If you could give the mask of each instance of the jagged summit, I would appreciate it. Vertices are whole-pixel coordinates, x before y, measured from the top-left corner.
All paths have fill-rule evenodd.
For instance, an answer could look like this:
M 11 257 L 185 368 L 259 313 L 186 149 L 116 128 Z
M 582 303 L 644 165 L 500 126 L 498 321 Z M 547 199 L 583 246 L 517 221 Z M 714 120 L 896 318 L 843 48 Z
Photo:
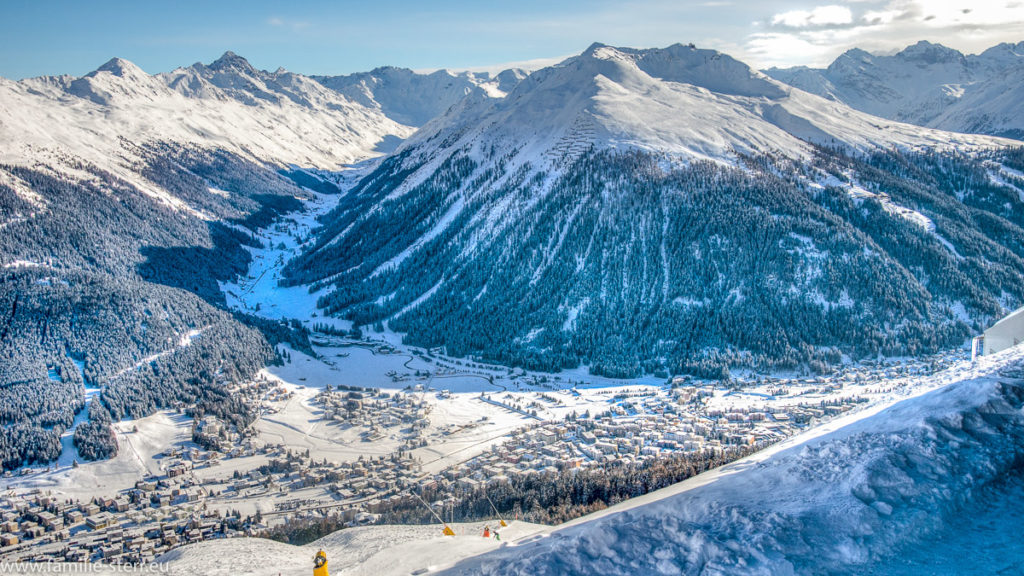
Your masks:
M 354 101 L 371 108 L 380 110 L 389 117 L 408 126 L 419 127 L 442 114 L 471 94 L 493 98 L 503 97 L 526 75 L 504 74 L 492 79 L 488 74 L 465 72 L 457 73 L 442 69 L 429 73 L 418 73 L 406 68 L 382 66 L 368 72 L 334 76 L 314 76 L 313 78 L 325 86 L 343 94 Z
M 946 130 L 1024 138 L 1024 98 L 1020 97 L 1020 88 L 1024 83 L 1024 43 L 1003 43 L 976 55 L 967 55 L 938 43 L 920 41 L 892 55 L 875 55 L 859 49 L 852 49 L 841 55 L 824 70 L 801 67 L 765 71 L 772 77 L 805 91 L 842 102 L 856 109 L 881 117 Z
M 958 51 L 940 44 L 930 42 L 922 40 L 897 53 L 895 57 L 924 64 L 931 64 L 961 62 L 965 59 L 964 55 Z
M 979 55 L 978 59 L 994 66 L 1009 66 L 1014 68 L 1018 68 L 1024 65 L 1024 41 L 1016 43 L 1001 43 L 986 50 Z
M 100 72 L 108 72 L 116 76 L 121 77 L 147 75 L 143 70 L 133 63 L 127 60 L 115 56 L 88 75 L 93 76 Z
M 201 144 L 208 143 L 267 161 L 297 163 L 306 166 L 332 167 L 380 154 L 379 143 L 406 137 L 412 130 L 304 76 L 283 72 L 273 73 L 257 71 L 242 57 L 229 51 L 208 65 L 200 63 L 151 76 L 127 59 L 114 58 L 82 77 L 45 77 L 3 84 L 0 98 L 0 141 L 10 144 L 1 151 L 12 154 L 20 142 L 63 149 L 105 167 L 122 154 L 119 139 L 144 142 L 158 140 Z M 67 103 L 69 97 L 89 101 L 93 115 L 77 114 Z
M 212 70 L 221 71 L 234 71 L 247 74 L 255 74 L 256 70 L 245 58 L 238 55 L 231 51 L 226 51 L 223 55 L 213 62 L 206 66 Z
M 860 70 L 873 61 L 874 57 L 872 54 L 858 48 L 853 48 L 840 55 L 829 67 L 829 71 L 852 70 Z M 799 67 L 803 70 L 807 67 Z

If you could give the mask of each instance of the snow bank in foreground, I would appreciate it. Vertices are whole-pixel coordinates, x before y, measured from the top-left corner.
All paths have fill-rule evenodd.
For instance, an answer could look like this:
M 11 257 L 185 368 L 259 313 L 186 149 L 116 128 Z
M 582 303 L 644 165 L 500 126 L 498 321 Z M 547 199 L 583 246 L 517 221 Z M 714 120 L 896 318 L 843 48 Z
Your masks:
M 172 576 L 234 576 L 238 575 L 263 576 L 312 574 L 312 556 L 321 548 L 327 552 L 330 573 L 335 576 L 392 576 L 435 572 L 438 567 L 449 565 L 456 559 L 483 553 L 498 548 L 504 542 L 481 536 L 485 522 L 450 524 L 457 536 L 443 536 L 438 525 L 406 525 L 372 526 L 344 529 L 305 546 L 294 546 L 264 539 L 246 538 L 206 541 L 176 549 L 159 558 L 154 570 Z M 513 521 L 508 528 L 501 528 L 502 541 L 523 538 L 545 530 L 545 526 Z
M 1024 349 L 1018 347 L 999 357 L 987 359 L 975 372 L 965 368 L 946 386 L 904 402 L 832 432 L 777 452 L 767 459 L 742 461 L 689 489 L 685 483 L 645 497 L 641 505 L 630 504 L 556 531 L 544 537 L 461 562 L 449 573 L 466 574 L 801 574 L 865 572 L 885 573 L 893 554 L 941 533 L 1002 486 L 1019 482 L 1024 475 Z

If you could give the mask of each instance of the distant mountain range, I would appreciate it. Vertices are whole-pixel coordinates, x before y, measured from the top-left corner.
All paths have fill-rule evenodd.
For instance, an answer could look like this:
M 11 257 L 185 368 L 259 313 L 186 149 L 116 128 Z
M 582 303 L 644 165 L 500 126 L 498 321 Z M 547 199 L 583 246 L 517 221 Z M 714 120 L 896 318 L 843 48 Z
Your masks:
M 1024 140 L 1024 42 L 999 44 L 977 55 L 967 55 L 942 45 L 921 41 L 893 55 L 874 55 L 859 49 L 848 50 L 825 69 L 801 67 L 765 70 L 769 76 L 811 93 L 844 103 L 858 110 L 888 119 L 957 132 L 990 134 Z
M 442 112 L 470 92 L 499 96 L 522 76 L 520 72 L 508 71 L 491 80 L 490 76 L 442 71 L 427 75 L 396 68 L 384 68 L 359 75 L 312 78 L 279 69 L 273 73 L 254 69 L 245 59 L 229 51 L 211 64 L 198 64 L 150 76 L 130 62 L 115 58 L 83 77 L 41 77 L 14 82 L 0 78 L 0 148 L 8 161 L 35 162 L 44 150 L 69 152 L 130 177 L 131 170 L 120 170 L 112 159 L 125 155 L 118 141 L 171 141 L 227 150 L 258 160 L 332 169 L 391 149 L 417 127 Z
M 487 73 L 475 73 L 469 72 L 453 73 L 443 69 L 426 75 L 406 69 L 393 67 L 380 67 L 369 72 L 340 76 L 312 76 L 321 84 L 346 96 L 353 101 L 373 109 L 379 110 L 390 119 L 408 126 L 419 127 L 438 116 L 470 94 L 481 94 L 492 97 L 502 97 L 527 75 L 524 71 L 516 69 L 506 70 L 492 77 Z

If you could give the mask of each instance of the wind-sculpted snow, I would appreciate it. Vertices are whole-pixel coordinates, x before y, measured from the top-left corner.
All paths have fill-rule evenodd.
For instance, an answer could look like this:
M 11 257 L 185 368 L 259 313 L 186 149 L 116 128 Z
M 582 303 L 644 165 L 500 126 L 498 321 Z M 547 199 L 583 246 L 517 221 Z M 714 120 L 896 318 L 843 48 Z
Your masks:
M 978 376 L 963 374 L 966 379 L 901 403 L 831 433 L 778 452 L 763 461 L 749 460 L 723 469 L 715 478 L 696 479 L 699 486 L 668 497 L 655 493 L 645 498 L 653 502 L 609 513 L 554 532 L 550 536 L 457 564 L 450 574 L 766 574 L 886 573 L 895 552 L 917 548 L 919 557 L 926 557 L 930 538 L 959 521 L 962 513 L 979 505 L 978 498 L 999 498 L 1005 486 L 1016 487 L 1024 476 L 1024 351 L 1017 349 Z M 976 565 L 980 560 L 966 557 L 963 565 Z M 688 482 L 667 491 L 679 491 Z

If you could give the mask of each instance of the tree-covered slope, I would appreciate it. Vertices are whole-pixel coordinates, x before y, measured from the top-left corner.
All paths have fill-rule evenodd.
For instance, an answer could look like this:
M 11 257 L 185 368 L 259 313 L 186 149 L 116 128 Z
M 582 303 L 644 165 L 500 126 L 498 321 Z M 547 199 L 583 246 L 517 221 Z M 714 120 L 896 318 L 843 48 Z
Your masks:
M 274 356 L 271 344 L 281 340 L 308 347 L 306 337 L 279 323 L 227 313 L 220 284 L 247 270 L 256 229 L 267 225 L 279 214 L 300 208 L 308 186 L 330 194 L 338 190 L 300 168 L 333 168 L 369 157 L 382 142 L 406 136 L 411 130 L 307 77 L 283 71 L 258 71 L 242 58 L 229 52 L 216 61 L 151 76 L 129 62 L 115 58 L 83 77 L 40 77 L 16 82 L 0 79 L 0 425 L 0 464 L 4 469 L 57 457 L 60 437 L 84 408 L 89 388 L 89 419 L 74 429 L 75 444 L 83 458 L 107 457 L 115 448 L 109 423 L 120 418 L 145 416 L 164 406 L 217 415 L 242 426 L 252 417 L 238 399 L 227 394 L 230 384 L 250 377 Z
M 0 448 L 0 465 L 9 469 L 33 461 L 47 462 L 60 454 L 59 439 L 85 405 L 85 386 L 99 391 L 89 406 L 89 420 L 75 429 L 75 444 L 83 458 L 107 457 L 115 448 L 108 423 L 127 417 L 144 417 L 158 408 L 176 406 L 219 415 L 240 426 L 252 419 L 246 407 L 226 393 L 226 386 L 250 377 L 274 357 L 266 337 L 225 310 L 218 284 L 246 271 L 250 256 L 245 246 L 256 243 L 253 232 L 279 213 L 297 208 L 305 192 L 273 169 L 227 152 L 163 143 L 140 145 L 124 143 L 124 160 L 162 194 L 146 192 L 96 166 L 70 156 L 53 165 L 0 166 L 0 423 L 6 429 Z

